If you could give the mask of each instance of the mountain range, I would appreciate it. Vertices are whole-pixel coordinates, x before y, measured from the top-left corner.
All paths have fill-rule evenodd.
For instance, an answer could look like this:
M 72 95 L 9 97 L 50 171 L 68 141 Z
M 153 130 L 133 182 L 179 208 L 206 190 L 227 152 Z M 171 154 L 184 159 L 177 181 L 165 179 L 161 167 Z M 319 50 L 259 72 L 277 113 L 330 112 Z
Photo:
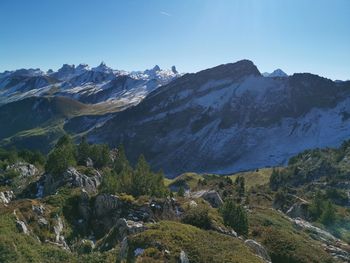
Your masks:
M 23 69 L 12 71 L 6 71 L 0 74 L 0 105 L 13 101 L 17 101 L 24 98 L 35 96 L 63 96 L 73 98 L 81 102 L 91 104 L 104 103 L 126 105 L 133 105 L 139 102 L 150 92 L 162 85 L 166 84 L 173 79 L 181 75 L 177 71 L 174 65 L 171 70 L 163 70 L 157 65 L 153 68 L 148 70 L 129 72 L 121 70 L 114 70 L 102 62 L 99 66 L 91 68 L 85 64 L 81 64 L 77 66 L 65 64 L 56 71 L 49 70 L 45 73 L 39 69 Z
M 44 97 L 68 97 L 70 105 L 77 103 L 82 106 L 72 107 L 72 112 L 59 115 L 59 121 L 53 125 L 50 121 L 35 122 L 35 127 L 41 127 L 39 138 L 44 140 L 48 146 L 55 141 L 60 133 L 67 132 L 77 137 L 87 135 L 89 142 L 107 143 L 112 146 L 124 145 L 131 160 L 135 161 L 142 152 L 154 168 L 162 168 L 168 176 L 173 176 L 185 171 L 225 173 L 262 167 L 285 164 L 290 157 L 305 149 L 332 146 L 337 146 L 350 135 L 350 81 L 337 82 L 309 73 L 297 73 L 289 76 L 279 69 L 268 75 L 260 73 L 255 64 L 247 59 L 188 74 L 179 74 L 174 67 L 170 70 L 162 70 L 157 66 L 152 69 L 141 72 L 129 72 L 113 70 L 102 63 L 97 67 L 91 69 L 85 65 L 74 66 L 64 65 L 59 71 L 20 70 L 0 74 L 0 100 L 3 105 L 0 109 L 0 123 L 8 123 L 9 127 L 6 135 L 0 136 L 2 145 L 18 145 L 22 147 L 37 147 L 31 143 L 26 143 L 34 136 L 38 136 L 37 131 L 33 132 L 32 127 L 22 127 L 23 118 L 8 118 L 13 115 L 7 109 L 24 105 L 22 99 L 34 98 L 22 108 L 28 121 L 41 112 L 37 109 L 49 109 L 52 113 L 50 105 L 43 108 L 33 107 Z M 52 134 L 52 130 L 61 132 Z

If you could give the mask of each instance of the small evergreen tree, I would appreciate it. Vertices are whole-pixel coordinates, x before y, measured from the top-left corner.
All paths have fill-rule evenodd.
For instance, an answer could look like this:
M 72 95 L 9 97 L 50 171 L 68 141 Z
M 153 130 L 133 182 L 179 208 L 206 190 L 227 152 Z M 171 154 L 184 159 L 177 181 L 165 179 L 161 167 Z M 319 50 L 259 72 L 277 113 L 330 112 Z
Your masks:
M 177 192 L 177 196 L 180 197 L 184 197 L 185 193 L 185 190 L 183 186 L 180 186 Z
M 238 193 L 240 197 L 244 196 L 245 192 L 245 178 L 242 176 L 238 176 L 235 181 L 235 185 Z
M 313 200 L 309 208 L 310 216 L 311 214 L 312 219 L 316 221 L 317 220 L 321 217 L 324 207 L 324 198 L 321 192 L 319 191 L 317 191 Z
M 53 175 L 57 176 L 64 172 L 69 166 L 73 166 L 76 165 L 76 149 L 71 139 L 68 135 L 63 135 L 58 141 L 56 145 L 53 150 L 52 150 L 48 156 L 48 159 L 45 166 L 46 171 L 53 174 Z
M 77 148 L 77 161 L 79 165 L 86 165 L 86 162 L 89 156 L 90 148 L 90 146 L 87 141 L 86 136 L 83 136 L 81 139 L 81 141 Z
M 95 168 L 100 168 L 104 167 L 108 165 L 110 159 L 109 156 L 109 149 L 108 145 L 104 144 L 95 144 L 97 145 L 92 145 L 90 148 L 89 154 L 91 159 L 92 159 Z
M 107 170 L 102 174 L 104 174 L 103 177 L 100 187 L 100 192 L 104 193 L 115 194 L 118 190 L 119 187 L 116 173 L 112 170 L 108 171 Z
M 330 225 L 335 222 L 336 216 L 335 211 L 336 213 L 336 211 L 333 205 L 330 201 L 327 201 L 325 205 L 324 211 L 323 211 L 321 216 L 320 219 L 321 223 L 325 225 Z
M 278 190 L 279 187 L 282 181 L 282 176 L 278 170 L 274 169 L 273 170 L 271 174 L 270 179 L 269 185 L 270 183 L 270 188 L 275 191 Z
M 240 235 L 247 235 L 248 233 L 248 220 L 247 215 L 243 207 L 239 205 L 238 205 L 231 199 L 227 199 L 224 203 L 220 209 L 220 211 L 224 221 L 224 224 L 231 227 Z

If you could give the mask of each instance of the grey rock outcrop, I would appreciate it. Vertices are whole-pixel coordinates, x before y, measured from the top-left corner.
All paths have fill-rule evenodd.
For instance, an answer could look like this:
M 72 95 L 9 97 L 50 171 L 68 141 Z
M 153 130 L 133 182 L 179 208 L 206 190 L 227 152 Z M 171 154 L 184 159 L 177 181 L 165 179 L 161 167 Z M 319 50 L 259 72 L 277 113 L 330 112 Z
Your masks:
M 192 194 L 192 197 L 195 198 L 202 198 L 208 202 L 212 207 L 216 208 L 222 205 L 223 203 L 223 201 L 221 197 L 217 191 L 212 190 L 210 191 L 206 190 L 202 190 Z
M 142 222 L 137 222 L 129 220 L 127 220 L 124 218 L 120 218 L 115 225 L 111 230 L 103 239 L 98 246 L 99 251 L 104 251 L 109 250 L 116 246 L 118 242 L 125 241 L 125 239 L 129 235 L 139 233 L 146 230 L 146 228 Z
M 43 215 L 45 210 L 45 207 L 41 204 L 39 205 L 32 205 L 32 211 L 36 213 L 38 215 Z
M 307 231 L 310 237 L 322 243 L 325 251 L 329 253 L 333 257 L 341 262 L 350 262 L 350 246 L 334 236 L 329 232 L 319 228 L 304 220 L 300 218 L 293 219 L 289 218 L 294 224 L 294 226 L 300 230 Z
M 27 235 L 29 235 L 29 231 L 26 225 L 23 221 L 19 220 L 16 220 L 16 225 L 19 231 Z
M 265 261 L 265 262 L 270 263 L 271 263 L 271 259 L 266 249 L 259 243 L 254 240 L 250 239 L 248 239 L 244 241 L 245 245 L 249 247 L 254 253 Z
M 118 196 L 106 194 L 101 194 L 97 196 L 94 204 L 94 208 L 95 216 L 99 218 L 109 213 L 113 210 L 114 210 L 118 209 L 121 205 L 122 203 L 119 198 Z
M 30 177 L 35 175 L 38 173 L 38 169 L 33 165 L 28 163 L 22 162 L 18 162 L 11 165 L 6 166 L 6 170 L 13 170 L 17 172 L 18 172 L 21 177 Z
M 0 205 L 1 203 L 5 205 L 7 204 L 15 197 L 13 191 L 3 191 L 5 192 L 0 192 Z
M 52 242 L 63 248 L 67 250 L 70 250 L 67 244 L 63 235 L 62 234 L 64 227 L 63 222 L 61 218 L 62 217 L 57 217 L 56 223 L 53 228 L 54 229 L 55 237 L 55 242 Z
M 44 191 L 45 195 L 55 192 L 58 187 L 65 185 L 72 187 L 80 187 L 85 189 L 89 193 L 97 193 L 97 189 L 100 184 L 102 179 L 100 173 L 96 170 L 94 170 L 94 175 L 88 176 L 79 172 L 74 168 L 70 167 L 63 173 L 61 177 L 56 178 L 56 177 L 50 174 L 46 174 L 43 179 Z

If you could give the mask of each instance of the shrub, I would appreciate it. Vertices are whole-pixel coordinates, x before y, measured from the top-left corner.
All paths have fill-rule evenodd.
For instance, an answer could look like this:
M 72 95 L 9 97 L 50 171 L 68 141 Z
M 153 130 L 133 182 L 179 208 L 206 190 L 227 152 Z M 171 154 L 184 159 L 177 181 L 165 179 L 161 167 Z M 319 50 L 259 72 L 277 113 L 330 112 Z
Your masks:
M 203 206 L 196 206 L 198 207 L 193 207 L 186 211 L 186 212 L 182 220 L 183 223 L 188 224 L 204 229 L 210 229 L 212 224 L 209 215 L 209 209 Z

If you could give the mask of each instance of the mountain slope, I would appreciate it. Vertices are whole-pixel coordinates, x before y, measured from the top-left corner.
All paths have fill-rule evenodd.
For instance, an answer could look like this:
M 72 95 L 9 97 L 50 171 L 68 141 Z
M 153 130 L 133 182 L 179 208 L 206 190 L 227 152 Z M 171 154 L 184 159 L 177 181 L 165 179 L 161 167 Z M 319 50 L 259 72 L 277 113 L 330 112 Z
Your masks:
M 283 78 L 264 78 L 251 61 L 245 60 L 219 66 L 193 74 L 186 74 L 152 93 L 138 105 L 117 114 L 102 126 L 90 133 L 90 141 L 108 142 L 113 145 L 124 144 L 131 159 L 135 160 L 142 152 L 155 168 L 163 168 L 168 175 L 174 175 L 186 171 L 225 173 L 265 166 L 283 164 L 291 156 L 305 149 L 339 144 L 350 135 L 349 123 L 350 105 L 349 100 L 350 82 L 339 83 L 311 74 L 297 74 Z

